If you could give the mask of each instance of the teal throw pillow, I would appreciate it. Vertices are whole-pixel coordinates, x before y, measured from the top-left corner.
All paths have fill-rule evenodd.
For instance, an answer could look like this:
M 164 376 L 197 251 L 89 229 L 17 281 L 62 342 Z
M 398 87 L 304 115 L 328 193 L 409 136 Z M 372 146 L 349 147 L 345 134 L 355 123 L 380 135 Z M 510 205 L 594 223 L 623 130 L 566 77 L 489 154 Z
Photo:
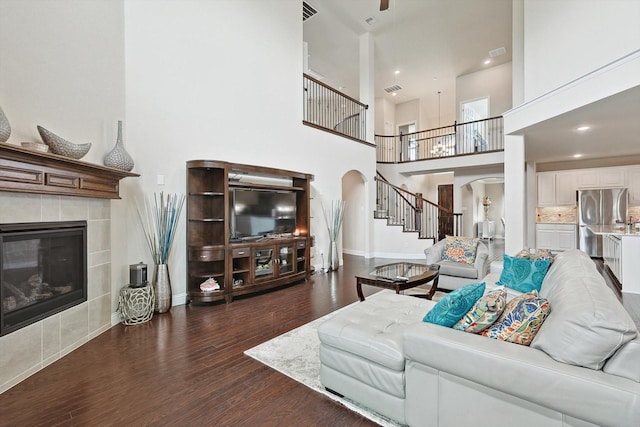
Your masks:
M 544 278 L 550 265 L 550 261 L 546 259 L 541 259 L 531 260 L 523 258 L 512 257 L 504 253 L 503 262 L 503 269 L 499 280 L 497 284 L 525 293 L 529 292 L 533 290 L 540 291 L 541 286 Z
M 484 294 L 485 288 L 485 282 L 471 284 L 455 290 L 445 296 L 424 316 L 423 321 L 447 327 L 451 327 L 467 313 L 474 305 L 477 300 Z

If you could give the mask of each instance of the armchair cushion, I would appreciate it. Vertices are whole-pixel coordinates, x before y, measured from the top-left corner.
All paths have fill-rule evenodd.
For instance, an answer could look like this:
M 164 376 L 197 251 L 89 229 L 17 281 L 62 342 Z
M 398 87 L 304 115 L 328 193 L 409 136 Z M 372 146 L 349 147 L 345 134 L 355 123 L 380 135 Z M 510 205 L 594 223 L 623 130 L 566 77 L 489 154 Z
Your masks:
M 443 260 L 469 264 L 474 264 L 476 256 L 476 252 L 478 243 L 478 239 L 455 236 L 446 236 L 446 245 L 442 254 L 442 258 Z
M 478 271 L 473 264 L 469 264 L 450 261 L 442 261 L 439 263 L 440 267 L 439 274 L 442 275 L 468 278 L 473 279 L 481 279 L 483 278 L 478 276 Z

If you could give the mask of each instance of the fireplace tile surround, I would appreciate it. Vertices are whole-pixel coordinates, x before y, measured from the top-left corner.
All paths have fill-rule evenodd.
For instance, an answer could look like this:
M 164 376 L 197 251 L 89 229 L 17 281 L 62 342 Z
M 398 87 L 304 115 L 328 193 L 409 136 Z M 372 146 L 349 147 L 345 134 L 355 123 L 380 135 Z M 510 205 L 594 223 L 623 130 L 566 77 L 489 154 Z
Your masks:
M 33 222 L 83 220 L 87 221 L 88 278 L 87 301 L 44 319 L 0 338 L 0 394 L 31 375 L 62 357 L 111 327 L 112 302 L 111 287 L 111 244 L 110 240 L 111 218 L 110 200 L 67 196 L 42 195 L 2 192 L 0 196 L 0 218 L 2 222 Z

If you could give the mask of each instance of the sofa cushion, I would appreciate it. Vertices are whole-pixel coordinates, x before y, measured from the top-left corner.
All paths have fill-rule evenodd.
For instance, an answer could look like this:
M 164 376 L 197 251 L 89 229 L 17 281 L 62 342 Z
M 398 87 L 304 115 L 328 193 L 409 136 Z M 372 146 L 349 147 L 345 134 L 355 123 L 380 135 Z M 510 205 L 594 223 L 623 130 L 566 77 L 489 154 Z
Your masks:
M 474 238 L 468 238 L 456 236 L 446 236 L 446 244 L 442 256 L 443 260 L 469 264 L 474 264 L 475 260 L 478 242 L 478 239 Z
M 636 338 L 618 349 L 614 355 L 607 361 L 603 368 L 603 371 L 609 374 L 615 375 L 630 379 L 637 382 L 640 382 L 640 359 L 640 339 Z
M 512 257 L 504 253 L 503 260 L 503 269 L 498 284 L 512 288 L 522 292 L 528 292 L 534 290 L 539 291 L 544 278 L 550 264 L 549 260 L 530 260 L 522 258 Z
M 452 328 L 472 333 L 478 333 L 484 330 L 493 324 L 499 317 L 505 309 L 507 298 L 507 291 L 503 288 L 498 288 L 486 294 L 476 301 L 474 305 Z
M 451 327 L 468 312 L 475 303 L 482 295 L 485 289 L 485 282 L 471 284 L 455 290 L 445 296 L 424 316 L 423 321 L 436 324 L 447 327 Z
M 364 301 L 355 303 L 338 312 L 332 317 L 321 324 L 318 329 L 319 340 L 324 344 L 373 362 L 392 370 L 404 371 L 405 360 L 402 348 L 402 333 L 407 325 L 421 321 L 425 312 L 436 305 L 434 301 L 402 295 L 398 295 L 391 291 L 384 290 L 369 297 Z
M 557 255 L 544 280 L 540 294 L 549 300 L 553 309 L 530 346 L 542 350 L 558 361 L 594 369 L 601 369 L 607 360 L 623 345 L 637 336 L 637 330 L 633 321 L 611 289 L 606 284 L 588 255 L 578 250 L 570 250 Z
M 440 267 L 439 274 L 441 275 L 474 279 L 482 279 L 478 277 L 478 271 L 473 264 L 469 264 L 450 261 L 441 261 L 437 264 L 441 266 Z
M 546 249 L 532 249 L 524 248 L 515 256 L 518 258 L 522 258 L 532 260 L 542 259 L 543 260 L 549 260 L 552 264 L 554 257 L 550 250 Z
M 498 320 L 488 328 L 482 332 L 482 335 L 492 338 L 524 345 L 529 345 L 532 341 L 551 310 L 549 301 L 540 297 L 534 291 L 531 293 L 524 294 L 509 302 L 508 306 Z

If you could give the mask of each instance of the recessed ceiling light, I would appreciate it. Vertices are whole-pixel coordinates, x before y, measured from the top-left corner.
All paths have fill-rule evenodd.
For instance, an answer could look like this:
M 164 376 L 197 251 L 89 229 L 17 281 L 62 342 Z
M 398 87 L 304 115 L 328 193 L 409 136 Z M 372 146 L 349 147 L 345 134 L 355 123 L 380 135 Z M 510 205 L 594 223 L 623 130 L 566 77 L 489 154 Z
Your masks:
M 488 59 L 484 61 L 484 64 L 487 65 L 491 63 L 491 60 Z
M 395 70 L 394 73 L 395 74 L 397 75 L 400 74 L 400 70 Z
M 573 157 L 575 158 L 579 158 L 583 156 L 582 154 L 574 154 Z
M 592 127 L 588 126 L 581 126 L 576 129 L 579 131 L 586 131 L 590 129 Z
M 395 92 L 390 95 L 395 96 L 397 95 L 397 94 Z

